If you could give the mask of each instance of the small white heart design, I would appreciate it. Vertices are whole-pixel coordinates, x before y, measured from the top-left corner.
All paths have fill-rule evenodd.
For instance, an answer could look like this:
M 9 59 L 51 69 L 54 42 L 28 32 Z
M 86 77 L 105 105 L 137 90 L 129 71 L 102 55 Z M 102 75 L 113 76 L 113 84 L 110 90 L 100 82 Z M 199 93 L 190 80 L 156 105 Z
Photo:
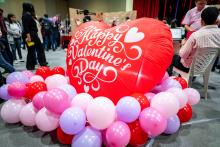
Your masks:
M 84 90 L 87 94 L 89 91 L 89 86 L 85 85 L 84 86 Z
M 125 37 L 124 42 L 129 43 L 137 42 L 141 41 L 144 37 L 144 33 L 140 32 L 138 32 L 138 28 L 137 27 L 133 27 L 126 33 Z

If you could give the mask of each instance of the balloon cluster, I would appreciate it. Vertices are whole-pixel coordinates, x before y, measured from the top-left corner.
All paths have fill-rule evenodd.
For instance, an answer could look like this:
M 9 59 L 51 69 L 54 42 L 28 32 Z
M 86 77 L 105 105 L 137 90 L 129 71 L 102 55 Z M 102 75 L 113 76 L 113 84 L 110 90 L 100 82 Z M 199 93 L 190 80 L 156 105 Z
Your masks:
M 200 99 L 200 95 L 195 89 L 189 88 L 186 81 L 180 77 L 169 77 L 166 72 L 164 77 L 160 83 L 150 92 L 144 94 L 140 93 L 135 93 L 129 96 L 124 96 L 118 101 L 116 105 L 108 98 L 102 96 L 94 98 L 90 95 L 86 93 L 81 93 L 77 94 L 76 90 L 73 86 L 69 84 L 68 77 L 65 77 L 65 70 L 61 67 L 56 67 L 51 70 L 47 67 L 39 67 L 35 74 L 29 71 L 17 72 L 11 73 L 7 78 L 7 84 L 0 88 L 0 98 L 7 100 L 2 107 L 1 112 L 2 119 L 7 123 L 16 123 L 20 122 L 25 126 L 37 126 L 41 131 L 46 132 L 57 130 L 57 137 L 61 144 L 70 144 L 74 147 L 79 147 L 83 146 L 90 147 L 101 147 L 103 144 L 110 147 L 122 147 L 129 144 L 133 146 L 143 145 L 149 138 L 153 138 L 163 133 L 168 134 L 173 134 L 177 132 L 181 123 L 189 121 L 192 117 L 192 106 L 198 103 Z

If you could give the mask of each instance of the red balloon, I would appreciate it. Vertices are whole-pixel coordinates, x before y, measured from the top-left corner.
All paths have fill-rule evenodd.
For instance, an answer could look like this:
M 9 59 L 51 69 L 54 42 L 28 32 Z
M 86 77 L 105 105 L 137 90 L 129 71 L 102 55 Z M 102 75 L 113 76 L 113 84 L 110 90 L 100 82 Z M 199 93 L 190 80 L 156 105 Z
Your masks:
M 45 83 L 43 82 L 33 82 L 35 83 L 31 83 L 28 87 L 28 98 L 32 99 L 37 93 L 43 91 L 47 91 L 47 88 Z
M 180 77 L 175 77 L 177 78 L 173 78 L 180 83 L 182 87 L 182 89 L 188 88 L 188 84 L 186 80 L 184 78 Z
M 128 125 L 130 129 L 131 135 L 130 142 L 129 144 L 133 146 L 140 146 L 146 143 L 148 138 L 148 134 L 143 131 L 138 120 L 135 121 L 135 122 L 128 124 Z
M 172 43 L 172 36 L 169 28 L 163 22 L 149 18 L 142 18 L 132 21 L 130 21 L 112 28 L 103 23 L 97 22 L 90 22 L 83 24 L 79 27 L 77 29 L 73 35 L 68 47 L 67 54 L 67 58 L 66 62 L 71 84 L 76 88 L 77 92 L 87 92 L 94 97 L 101 96 L 105 96 L 111 99 L 116 104 L 119 99 L 124 96 L 129 95 L 135 92 L 141 93 L 145 93 L 154 88 L 156 84 L 160 82 L 163 77 L 166 70 L 170 66 L 174 51 Z
M 73 139 L 73 135 L 71 135 L 64 133 L 60 127 L 59 128 L 58 126 L 57 130 L 56 134 L 57 132 L 57 137 L 60 143 L 64 144 L 65 145 L 70 145 L 71 144 Z
M 25 84 L 26 86 L 26 92 L 24 96 L 25 98 L 29 98 L 29 89 L 28 91 L 30 84 L 31 86 L 31 83 L 27 83 Z
M 41 76 L 45 79 L 49 76 L 51 75 L 51 71 L 49 67 L 45 66 L 44 66 L 37 68 L 36 73 L 36 75 L 40 75 Z
M 150 107 L 150 103 L 145 95 L 140 93 L 135 93 L 131 95 L 133 97 L 140 103 L 141 109 L 142 110 L 148 107 Z
M 55 74 L 60 74 L 65 76 L 65 71 L 62 67 L 56 66 L 58 67 L 54 67 L 51 71 L 52 75 Z
M 188 122 L 192 117 L 192 108 L 188 103 L 186 106 L 179 110 L 179 112 L 177 114 L 179 118 L 181 123 L 186 122 Z

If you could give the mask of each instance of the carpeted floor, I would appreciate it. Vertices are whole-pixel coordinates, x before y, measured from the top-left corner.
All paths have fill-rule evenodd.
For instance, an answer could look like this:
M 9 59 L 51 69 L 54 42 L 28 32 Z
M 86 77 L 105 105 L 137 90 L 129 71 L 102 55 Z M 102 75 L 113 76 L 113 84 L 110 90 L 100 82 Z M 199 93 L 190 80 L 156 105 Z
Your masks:
M 148 141 L 145 146 L 150 147 L 219 147 L 220 145 L 220 97 L 220 74 L 217 72 L 212 72 L 210 78 L 208 94 L 208 100 L 202 99 L 200 103 L 193 107 L 193 119 L 189 122 L 182 125 L 180 130 L 176 134 L 170 135 L 162 135 L 154 139 Z M 37 128 L 33 128 L 25 127 L 20 124 L 12 124 L 14 125 L 5 124 L 0 118 L 0 147 L 57 147 L 61 146 L 56 139 L 54 132 L 50 133 L 44 133 L 40 132 Z M 65 51 L 61 49 L 55 52 L 52 51 L 46 52 L 47 60 L 51 67 L 56 66 L 61 66 L 65 67 Z M 193 87 L 199 90 L 202 96 L 203 94 L 203 89 L 202 78 L 197 78 L 195 82 L 193 83 Z M 25 70 L 25 63 L 20 63 L 15 66 L 17 70 Z M 22 52 L 25 54 L 25 51 Z

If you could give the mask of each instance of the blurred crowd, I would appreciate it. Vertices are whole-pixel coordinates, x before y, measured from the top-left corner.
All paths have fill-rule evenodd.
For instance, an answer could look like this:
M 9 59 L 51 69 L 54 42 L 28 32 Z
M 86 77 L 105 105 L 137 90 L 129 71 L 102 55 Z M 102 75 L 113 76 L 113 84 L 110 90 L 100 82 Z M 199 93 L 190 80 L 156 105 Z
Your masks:
M 22 18 L 16 18 L 16 14 L 4 14 L 4 10 L 0 8 L 0 64 L 1 70 L 0 74 L 5 73 L 10 73 L 15 71 L 14 64 L 18 64 L 20 62 L 26 62 L 26 68 L 29 70 L 34 70 L 36 65 L 44 66 L 48 66 L 45 55 L 45 51 L 49 51 L 51 48 L 54 52 L 60 45 L 60 27 L 61 23 L 59 15 L 52 19 L 47 15 L 49 14 L 45 14 L 44 17 L 38 19 L 35 12 L 34 6 L 30 3 L 23 3 L 22 7 L 23 11 L 22 14 Z M 27 50 L 27 58 L 25 61 L 22 53 L 22 49 Z

